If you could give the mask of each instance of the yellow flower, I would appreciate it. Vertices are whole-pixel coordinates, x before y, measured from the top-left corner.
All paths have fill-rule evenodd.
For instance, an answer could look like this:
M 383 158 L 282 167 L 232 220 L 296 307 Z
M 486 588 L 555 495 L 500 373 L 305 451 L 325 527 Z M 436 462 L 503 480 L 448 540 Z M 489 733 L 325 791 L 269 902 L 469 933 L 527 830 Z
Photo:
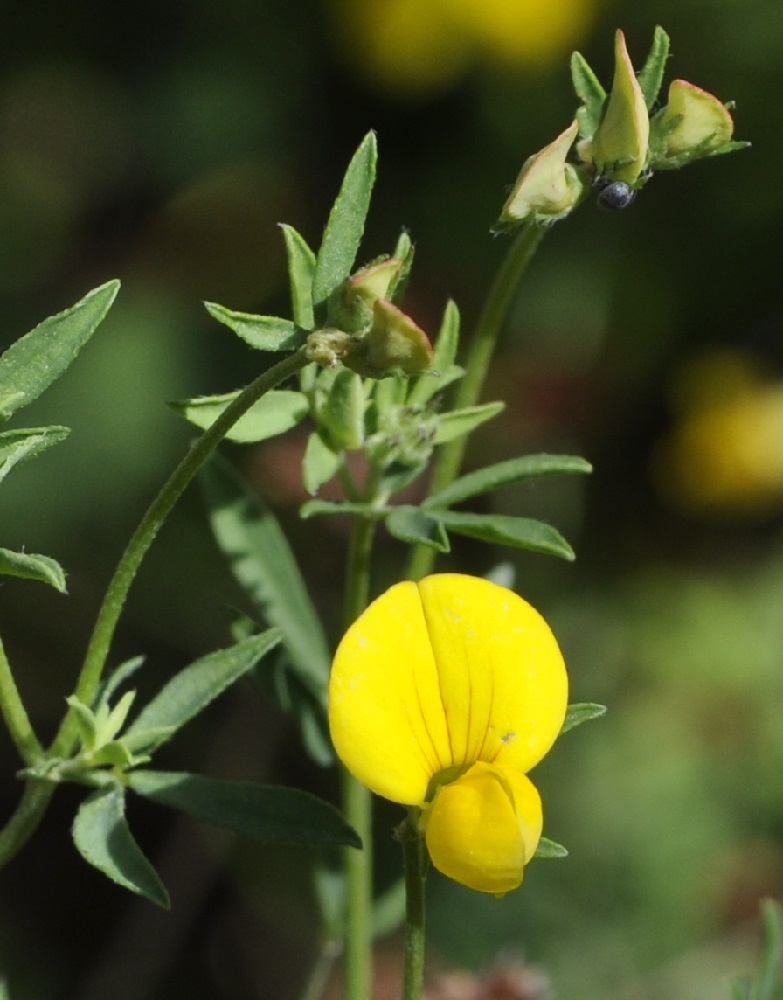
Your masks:
M 558 645 L 545 621 L 530 605 L 511 591 L 485 580 L 460 574 L 441 574 L 395 585 L 375 601 L 346 632 L 335 655 L 329 687 L 329 724 L 336 751 L 350 772 L 373 791 L 392 801 L 421 809 L 421 823 L 432 862 L 444 874 L 472 888 L 500 895 L 518 886 L 542 834 L 542 809 L 537 790 L 525 775 L 551 748 L 563 724 L 567 702 L 567 675 Z

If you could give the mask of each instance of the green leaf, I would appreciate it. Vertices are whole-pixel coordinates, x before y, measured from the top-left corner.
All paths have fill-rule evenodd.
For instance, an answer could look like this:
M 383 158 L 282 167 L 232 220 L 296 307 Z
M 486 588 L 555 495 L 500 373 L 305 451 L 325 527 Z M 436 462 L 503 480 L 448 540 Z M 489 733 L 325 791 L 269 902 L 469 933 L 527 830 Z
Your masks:
M 297 564 L 285 536 L 271 512 L 246 487 L 228 463 L 216 457 L 203 468 L 201 477 L 209 509 L 212 529 L 221 549 L 228 559 L 235 576 L 268 621 L 281 629 L 285 646 L 300 678 L 319 698 L 328 682 L 330 660 L 328 646 L 320 621 L 311 601 Z
M 324 307 L 330 296 L 350 274 L 362 238 L 376 172 L 377 156 L 377 146 L 375 134 L 371 131 L 364 138 L 349 164 L 339 193 L 331 211 L 317 256 L 313 279 L 312 295 L 316 313 Z
M 435 443 L 439 445 L 469 433 L 482 424 L 493 418 L 505 408 L 505 404 L 501 402 L 494 402 L 464 408 L 443 414 L 440 419 Z
M 427 499 L 426 506 L 448 506 L 472 496 L 488 492 L 515 483 L 557 474 L 590 473 L 593 467 L 585 460 L 577 456 L 538 454 L 509 460 L 480 469 L 461 477 L 447 487 Z
M 306 397 L 300 392 L 285 390 L 270 391 L 260 398 L 233 426 L 225 436 L 230 440 L 241 443 L 255 443 L 286 432 L 302 421 L 309 411 Z M 227 394 L 174 401 L 170 402 L 169 406 L 200 429 L 207 429 L 241 393 L 237 392 Z
M 748 975 L 743 975 L 734 979 L 731 983 L 731 990 L 732 1000 L 751 1000 L 752 978 Z
M 601 717 L 605 715 L 607 710 L 606 706 L 593 703 L 576 703 L 568 706 L 566 713 L 565 719 L 560 732 L 561 735 L 571 730 L 584 723 Z
M 34 400 L 67 369 L 108 312 L 119 290 L 120 281 L 113 280 L 93 290 L 71 308 L 45 320 L 33 330 L 11 345 L 0 358 L 0 421 L 8 418 L 16 411 Z
M 376 509 L 371 503 L 365 502 L 333 501 L 322 499 L 314 499 L 305 503 L 300 509 L 300 517 L 307 519 L 314 516 L 329 515 L 339 515 L 368 516 L 372 514 L 380 517 L 385 511 Z
M 66 704 L 73 710 L 82 747 L 90 752 L 96 746 L 97 738 L 96 718 L 94 712 L 74 695 L 66 697 Z
M 462 374 L 463 370 L 454 364 L 459 343 L 460 325 L 460 316 L 458 308 L 451 299 L 446 306 L 434 350 L 431 369 L 411 380 L 408 395 L 408 403 L 411 405 L 427 403 L 430 399 Z M 447 380 L 449 373 L 451 378 Z
M 302 464 L 302 478 L 305 489 L 310 495 L 315 495 L 322 485 L 334 477 L 339 470 L 341 459 L 340 454 L 332 449 L 324 440 L 320 433 L 316 431 L 309 436 Z
M 14 552 L 0 547 L 0 575 L 8 575 L 45 582 L 61 593 L 67 593 L 65 573 L 60 565 L 52 558 L 38 554 Z
M 81 806 L 74 820 L 72 831 L 75 846 L 85 860 L 119 885 L 143 896 L 159 906 L 168 909 L 170 904 L 168 894 L 156 871 L 141 851 L 128 828 L 125 818 L 125 799 L 123 789 L 116 784 L 93 793 Z
M 70 432 L 69 428 L 60 426 L 45 427 L 30 429 L 23 429 L 0 432 L 0 482 L 15 465 L 34 457 L 53 445 L 64 439 Z
M 362 378 L 348 368 L 341 367 L 337 372 L 325 403 L 319 412 L 319 421 L 325 429 L 329 439 L 335 450 L 360 448 L 364 439 L 364 423 L 365 399 Z
M 296 349 L 305 342 L 307 333 L 296 326 L 294 322 L 282 318 L 256 315 L 230 310 L 216 303 L 204 302 L 205 307 L 209 314 L 219 322 L 230 328 L 253 348 L 265 351 L 283 351 Z
M 577 119 L 579 123 L 581 136 L 589 138 L 594 134 L 600 123 L 603 108 L 606 98 L 606 91 L 583 56 L 578 52 L 573 52 L 571 60 L 571 72 L 574 89 L 584 106 L 577 111 Z
M 534 855 L 535 858 L 548 859 L 560 859 L 568 856 L 568 850 L 560 844 L 545 837 L 541 837 Z
M 403 230 L 398 238 L 392 258 L 402 261 L 399 271 L 389 287 L 386 298 L 397 305 L 403 300 L 413 263 L 415 249 L 407 231 Z
M 158 803 L 183 811 L 190 815 L 265 842 L 361 846 L 358 836 L 333 806 L 302 790 L 215 779 L 191 774 L 141 770 L 133 772 L 128 776 L 129 787 L 138 794 Z
M 401 505 L 393 509 L 386 518 L 385 523 L 387 529 L 392 536 L 410 545 L 422 544 L 441 552 L 448 552 L 450 548 L 448 537 L 442 523 L 437 518 L 414 506 Z
M 652 45 L 646 61 L 638 76 L 638 81 L 648 109 L 652 109 L 658 97 L 661 87 L 669 51 L 670 42 L 668 34 L 660 26 L 656 26 Z
M 262 634 L 242 640 L 231 647 L 205 656 L 177 673 L 144 708 L 125 733 L 129 736 L 138 735 L 152 729 L 170 728 L 172 735 L 203 709 L 230 685 L 254 667 L 260 658 L 279 643 L 282 637 L 279 629 L 270 629 Z
M 111 699 L 113 695 L 143 664 L 145 659 L 143 656 L 136 656 L 120 664 L 108 677 L 101 687 L 99 696 L 97 700 L 98 703 L 106 703 Z
M 315 264 L 315 255 L 302 236 L 290 225 L 282 224 L 281 228 L 285 242 L 288 260 L 288 271 L 291 290 L 292 310 L 295 324 L 305 330 L 312 330 L 315 326 L 312 296 L 312 287 Z
M 525 518 L 490 514 L 485 515 L 447 510 L 432 509 L 427 512 L 440 520 L 449 531 L 495 544 L 501 544 L 557 556 L 569 560 L 575 559 L 573 551 L 566 541 L 552 526 L 537 520 Z

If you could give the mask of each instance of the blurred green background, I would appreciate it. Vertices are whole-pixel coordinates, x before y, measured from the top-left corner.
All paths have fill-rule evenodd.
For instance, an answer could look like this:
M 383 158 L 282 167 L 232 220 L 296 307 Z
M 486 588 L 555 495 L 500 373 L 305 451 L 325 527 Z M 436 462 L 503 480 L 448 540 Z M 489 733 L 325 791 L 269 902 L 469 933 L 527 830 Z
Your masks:
M 524 159 L 567 127 L 575 108 L 567 57 L 578 46 L 608 85 L 614 28 L 623 27 L 638 66 L 660 22 L 672 36 L 671 73 L 736 103 L 737 138 L 752 140 L 752 150 L 653 178 L 629 211 L 609 215 L 588 204 L 548 237 L 519 295 L 486 395 L 507 400 L 506 412 L 476 435 L 471 455 L 485 462 L 541 449 L 582 453 L 596 465 L 591 482 L 543 484 L 498 495 L 495 508 L 552 519 L 578 549 L 575 566 L 535 556 L 513 557 L 519 590 L 547 615 L 564 647 L 575 699 L 607 702 L 609 717 L 565 737 L 533 775 L 545 799 L 547 834 L 571 848 L 567 861 L 533 863 L 522 889 L 498 902 L 434 877 L 429 888 L 432 968 L 473 968 L 522 959 L 544 968 L 559 998 L 709 1000 L 728 997 L 726 977 L 751 965 L 758 898 L 783 894 L 783 538 L 783 351 L 778 254 L 783 216 L 783 137 L 775 95 L 783 83 L 783 15 L 778 0 L 614 0 L 287 0 L 100 4 L 77 2 L 9 7 L 0 39 L 1 347 L 108 278 L 121 277 L 123 290 L 107 321 L 69 374 L 25 413 L 24 424 L 63 423 L 74 428 L 68 441 L 5 482 L 0 501 L 3 545 L 53 555 L 70 572 L 68 598 L 33 583 L 6 582 L 0 591 L 0 629 L 39 733 L 52 734 L 69 694 L 102 592 L 128 533 L 190 436 L 165 400 L 234 389 L 255 375 L 260 359 L 205 315 L 202 299 L 249 311 L 287 314 L 285 260 L 277 222 L 290 222 L 316 245 L 345 164 L 367 128 L 380 134 L 379 179 L 363 252 L 367 259 L 390 249 L 403 225 L 418 244 L 408 311 L 433 332 L 448 296 L 458 299 L 468 335 L 507 243 L 487 234 Z M 317 929 L 305 851 L 261 849 L 140 805 L 129 819 L 173 894 L 167 916 L 111 886 L 79 860 L 67 836 L 78 793 L 64 788 L 32 842 L 0 878 L 0 965 L 15 1000 L 160 1000 L 174 996 L 287 1000 L 299 995 L 315 954 Z M 133 593 L 114 656 L 148 655 L 139 687 L 151 692 L 178 667 L 225 642 L 229 609 L 240 600 L 207 532 L 197 491 L 192 491 L 157 542 Z M 249 683 L 224 697 L 171 746 L 160 766 L 301 785 L 334 796 L 334 779 L 306 761 L 287 722 Z M 314 596 L 336 635 L 345 536 L 330 522 L 297 522 L 299 438 L 232 453 L 251 481 L 277 508 L 299 551 Z M 378 883 L 394 879 L 400 862 L 389 832 L 400 814 L 378 805 Z M 482 573 L 509 555 L 464 541 L 440 566 Z M 17 802 L 16 759 L 7 737 L 0 736 L 0 811 L 9 815 Z M 378 590 L 399 569 L 399 548 L 382 538 Z M 392 967 L 399 959 L 399 940 L 382 947 Z

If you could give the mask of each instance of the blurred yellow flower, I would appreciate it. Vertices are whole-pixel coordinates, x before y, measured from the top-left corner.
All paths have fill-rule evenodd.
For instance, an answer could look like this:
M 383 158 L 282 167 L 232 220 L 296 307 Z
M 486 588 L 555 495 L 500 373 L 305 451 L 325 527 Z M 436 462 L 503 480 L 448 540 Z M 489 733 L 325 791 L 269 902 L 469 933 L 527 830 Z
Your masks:
M 365 0 L 330 0 L 333 25 L 348 59 L 377 86 L 401 96 L 416 96 L 444 89 L 462 75 L 475 60 L 483 58 L 495 63 L 539 69 L 544 68 L 568 52 L 586 35 L 593 18 L 594 0 L 385 0 L 381 3 L 369 3 Z
M 444 874 L 472 888 L 500 895 L 518 886 L 538 844 L 543 823 L 540 796 L 525 774 L 547 753 L 560 731 L 566 712 L 568 683 L 563 659 L 554 636 L 540 614 L 515 593 L 485 580 L 460 574 L 441 574 L 395 585 L 375 601 L 346 632 L 335 655 L 329 687 L 329 725 L 337 753 L 350 772 L 373 791 L 392 801 L 421 809 L 421 825 L 433 864 Z
M 738 514 L 763 514 L 780 508 L 783 498 L 783 382 L 766 376 L 752 358 L 740 352 L 724 351 L 693 364 L 681 377 L 678 389 L 678 419 L 673 429 L 659 444 L 654 455 L 653 471 L 660 490 L 668 500 L 692 512 L 714 512 Z

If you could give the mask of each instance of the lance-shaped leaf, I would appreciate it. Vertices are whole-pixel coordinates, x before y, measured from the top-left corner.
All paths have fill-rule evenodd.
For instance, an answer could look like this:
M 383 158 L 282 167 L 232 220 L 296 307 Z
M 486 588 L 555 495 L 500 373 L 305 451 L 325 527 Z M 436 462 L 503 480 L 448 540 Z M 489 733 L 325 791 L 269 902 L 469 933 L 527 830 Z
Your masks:
M 535 852 L 534 857 L 540 859 L 560 859 L 568 856 L 568 850 L 560 844 L 545 837 L 541 837 Z
M 500 401 L 463 408 L 445 413 L 440 416 L 434 444 L 442 444 L 469 433 L 482 424 L 493 418 L 505 408 L 505 404 Z
M 319 413 L 319 421 L 325 429 L 330 442 L 336 450 L 361 448 L 364 437 L 365 396 L 361 378 L 353 371 L 341 367 L 336 373 L 326 400 Z
M 247 410 L 226 434 L 227 439 L 240 443 L 255 443 L 284 433 L 302 421 L 308 412 L 307 398 L 302 393 L 288 390 L 269 391 Z M 224 411 L 239 395 L 239 391 L 231 393 L 169 402 L 170 407 L 202 430 L 210 427 Z
M 347 515 L 363 517 L 374 516 L 380 516 L 383 512 L 378 510 L 369 502 L 334 501 L 322 499 L 314 499 L 305 503 L 300 509 L 300 515 L 304 520 L 314 516 L 327 515 Z
M 375 134 L 371 132 L 366 135 L 349 164 L 339 193 L 331 211 L 317 256 L 313 279 L 312 293 L 316 315 L 325 305 L 329 297 L 350 274 L 362 238 L 376 172 L 377 156 L 377 146 Z
M 2 548 L 0 552 L 0 575 L 8 575 L 40 581 L 49 584 L 61 593 L 66 593 L 66 576 L 61 566 L 52 558 L 42 555 L 30 553 L 21 553 Z
M 93 290 L 71 308 L 45 320 L 34 329 L 10 346 L 0 358 L 0 421 L 7 419 L 16 411 L 34 400 L 67 369 L 108 312 L 119 290 L 120 282 L 113 280 Z
M 273 515 L 247 488 L 228 463 L 217 457 L 205 466 L 201 474 L 213 532 L 237 579 L 268 621 L 280 628 L 287 651 L 300 678 L 319 699 L 323 694 L 329 673 L 330 659 L 328 645 L 318 616 L 311 601 L 297 564 L 286 538 Z
M 594 703 L 576 703 L 568 706 L 565 718 L 561 730 L 561 735 L 578 726 L 584 723 L 601 717 L 606 714 L 606 706 Z
M 459 478 L 455 482 L 429 497 L 426 502 L 426 507 L 445 507 L 464 500 L 469 497 L 492 491 L 504 486 L 557 474 L 590 473 L 593 467 L 585 460 L 576 456 L 540 454 L 526 456 L 502 462 L 477 470 Z
M 603 107 L 606 99 L 606 91 L 585 59 L 579 52 L 573 52 L 571 60 L 571 72 L 573 85 L 577 95 L 583 103 L 576 113 L 576 117 L 579 127 L 579 133 L 582 138 L 591 138 L 600 124 Z
M 163 908 L 169 908 L 168 894 L 156 871 L 144 855 L 130 832 L 125 817 L 125 799 L 123 789 L 117 785 L 111 785 L 92 794 L 80 807 L 73 824 L 72 833 L 75 846 L 84 859 L 121 886 L 143 896 Z
M 128 786 L 138 794 L 196 817 L 264 842 L 362 846 L 359 837 L 332 805 L 302 790 L 209 778 L 192 774 L 138 770 L 128 776 Z
M 259 659 L 280 642 L 282 637 L 279 630 L 271 629 L 261 635 L 249 637 L 229 648 L 205 656 L 176 674 L 145 707 L 123 735 L 130 737 L 140 737 L 149 730 L 167 730 L 169 737 L 196 715 L 229 686 L 255 666 Z
M 434 515 L 414 506 L 402 505 L 393 509 L 386 518 L 385 523 L 387 529 L 392 536 L 410 545 L 421 544 L 441 552 L 448 552 L 450 548 L 448 537 L 442 522 Z
M 315 431 L 309 436 L 302 462 L 302 480 L 306 491 L 311 495 L 315 495 L 322 485 L 334 477 L 340 468 L 341 458 L 340 454 L 327 443 L 319 432 Z
M 557 556 L 571 561 L 575 558 L 573 550 L 557 530 L 550 525 L 533 519 L 491 514 L 479 514 L 447 510 L 429 509 L 428 513 L 439 520 L 448 531 L 496 544 L 501 544 Z
M 33 457 L 62 440 L 70 433 L 69 428 L 60 426 L 51 426 L 38 428 L 0 432 L 0 480 L 1 482 L 14 466 Z
M 306 331 L 298 328 L 294 322 L 283 318 L 258 315 L 235 311 L 215 303 L 205 301 L 204 305 L 208 313 L 219 322 L 233 330 L 238 336 L 255 349 L 271 352 L 293 350 L 303 345 L 307 336 Z
M 304 239 L 293 227 L 283 224 L 281 228 L 284 237 L 287 253 L 293 317 L 296 325 L 305 330 L 311 330 L 314 326 L 314 317 L 312 295 L 312 287 L 315 264 L 315 255 Z
M 653 108 L 659 94 L 669 53 L 670 42 L 669 37 L 662 27 L 656 25 L 652 45 L 646 61 L 638 76 L 638 82 L 648 110 Z

